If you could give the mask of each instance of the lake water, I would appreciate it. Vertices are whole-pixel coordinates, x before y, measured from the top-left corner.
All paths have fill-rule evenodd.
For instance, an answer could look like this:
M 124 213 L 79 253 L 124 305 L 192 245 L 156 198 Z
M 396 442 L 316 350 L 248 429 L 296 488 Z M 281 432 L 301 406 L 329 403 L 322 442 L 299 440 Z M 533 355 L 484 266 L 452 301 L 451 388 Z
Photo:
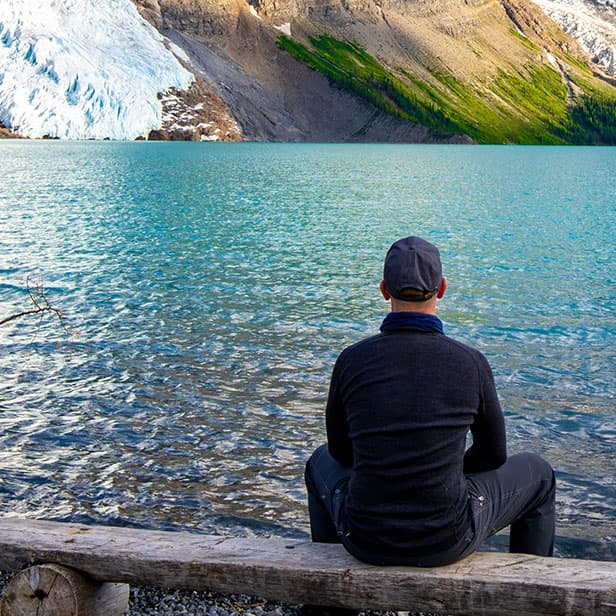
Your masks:
M 450 289 L 439 307 L 448 334 L 481 349 L 491 362 L 506 415 L 510 451 L 533 450 L 549 459 L 558 473 L 558 552 L 616 560 L 616 148 L 144 143 L 0 141 L 0 318 L 27 308 L 26 278 L 43 283 L 48 300 L 65 314 L 66 333 L 54 317 L 20 319 L 0 327 L 0 514 L 242 535 L 308 536 L 302 472 L 305 459 L 324 438 L 323 410 L 332 363 L 343 346 L 376 331 L 388 307 L 377 292 L 384 253 L 393 240 L 412 233 L 424 236 L 440 246 Z

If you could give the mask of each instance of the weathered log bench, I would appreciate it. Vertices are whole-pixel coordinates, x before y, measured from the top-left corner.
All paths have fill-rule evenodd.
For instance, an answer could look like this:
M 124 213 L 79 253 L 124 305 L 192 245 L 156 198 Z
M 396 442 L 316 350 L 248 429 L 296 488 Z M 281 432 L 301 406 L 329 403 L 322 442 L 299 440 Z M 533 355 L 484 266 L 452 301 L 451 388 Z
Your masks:
M 93 581 L 248 594 L 295 604 L 304 603 L 365 609 L 427 611 L 453 615 L 536 616 L 616 616 L 616 562 L 550 558 L 489 552 L 477 553 L 458 563 L 449 566 L 429 569 L 406 567 L 378 567 L 362 564 L 347 554 L 341 546 L 272 538 L 229 538 L 180 532 L 166 532 L 15 519 L 0 519 L 0 571 L 23 571 L 13 578 L 25 577 L 21 583 L 32 601 L 48 592 L 40 587 L 44 568 L 22 569 L 45 563 L 44 567 L 65 566 L 88 575 Z M 12 590 L 11 602 L 19 602 L 18 591 Z M 97 601 L 106 601 L 99 585 Z M 96 612 L 90 606 L 88 616 Z M 6 595 L 0 605 L 8 603 Z

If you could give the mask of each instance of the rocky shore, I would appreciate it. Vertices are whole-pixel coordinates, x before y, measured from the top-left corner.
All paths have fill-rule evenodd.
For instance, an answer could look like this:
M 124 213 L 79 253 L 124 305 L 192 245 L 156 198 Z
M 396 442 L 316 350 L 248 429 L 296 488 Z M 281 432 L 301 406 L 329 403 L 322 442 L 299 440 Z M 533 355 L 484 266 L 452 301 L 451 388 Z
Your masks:
M 7 128 L 0 121 L 0 139 L 11 139 L 20 138 L 20 136 L 15 133 Z
M 173 590 L 142 587 L 131 587 L 128 616 L 169 616 L 173 615 L 208 616 L 297 616 L 299 608 L 266 601 L 258 598 L 241 595 L 223 595 L 207 592 L 198 592 L 182 590 Z

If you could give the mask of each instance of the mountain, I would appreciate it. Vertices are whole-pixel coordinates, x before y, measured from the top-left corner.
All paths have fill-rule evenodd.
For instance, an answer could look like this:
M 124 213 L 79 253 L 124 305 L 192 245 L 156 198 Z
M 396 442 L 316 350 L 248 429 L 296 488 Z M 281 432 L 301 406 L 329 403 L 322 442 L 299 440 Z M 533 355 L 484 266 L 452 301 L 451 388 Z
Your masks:
M 263 140 L 458 141 L 533 143 L 611 143 L 615 142 L 616 92 L 607 75 L 600 74 L 599 67 L 589 65 L 587 52 L 536 4 L 523 0 L 289 0 L 228 1 L 148 0 L 149 7 L 158 6 L 157 26 L 188 53 L 196 71 L 214 85 L 249 139 Z
M 29 0 L 27 10 L 21 0 L 0 0 L 0 123 L 24 136 L 74 138 L 149 138 L 301 141 L 502 142 L 531 143 L 611 143 L 616 141 L 616 88 L 614 84 L 614 0 L 472 0 L 134 0 L 141 18 L 129 0 Z

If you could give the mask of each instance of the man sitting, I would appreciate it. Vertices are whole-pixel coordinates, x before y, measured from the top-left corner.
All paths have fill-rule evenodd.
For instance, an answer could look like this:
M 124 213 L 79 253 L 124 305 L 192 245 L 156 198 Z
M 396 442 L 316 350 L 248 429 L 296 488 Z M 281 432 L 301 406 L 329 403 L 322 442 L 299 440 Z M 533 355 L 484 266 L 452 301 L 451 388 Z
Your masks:
M 385 300 L 391 301 L 391 311 L 380 326 L 380 333 L 346 348 L 339 356 L 333 370 L 326 410 L 327 444 L 317 449 L 307 463 L 306 472 L 312 540 L 316 542 L 341 542 L 352 555 L 365 562 L 381 565 L 440 566 L 468 556 L 489 536 L 510 525 L 510 551 L 550 556 L 553 552 L 555 516 L 555 478 L 551 466 L 535 454 L 523 453 L 507 458 L 504 420 L 490 367 L 485 357 L 478 351 L 444 335 L 442 323 L 436 315 L 437 300 L 443 297 L 447 288 L 437 247 L 418 237 L 408 237 L 393 243 L 386 256 L 381 291 Z M 472 433 L 472 446 L 466 448 L 468 430 Z

